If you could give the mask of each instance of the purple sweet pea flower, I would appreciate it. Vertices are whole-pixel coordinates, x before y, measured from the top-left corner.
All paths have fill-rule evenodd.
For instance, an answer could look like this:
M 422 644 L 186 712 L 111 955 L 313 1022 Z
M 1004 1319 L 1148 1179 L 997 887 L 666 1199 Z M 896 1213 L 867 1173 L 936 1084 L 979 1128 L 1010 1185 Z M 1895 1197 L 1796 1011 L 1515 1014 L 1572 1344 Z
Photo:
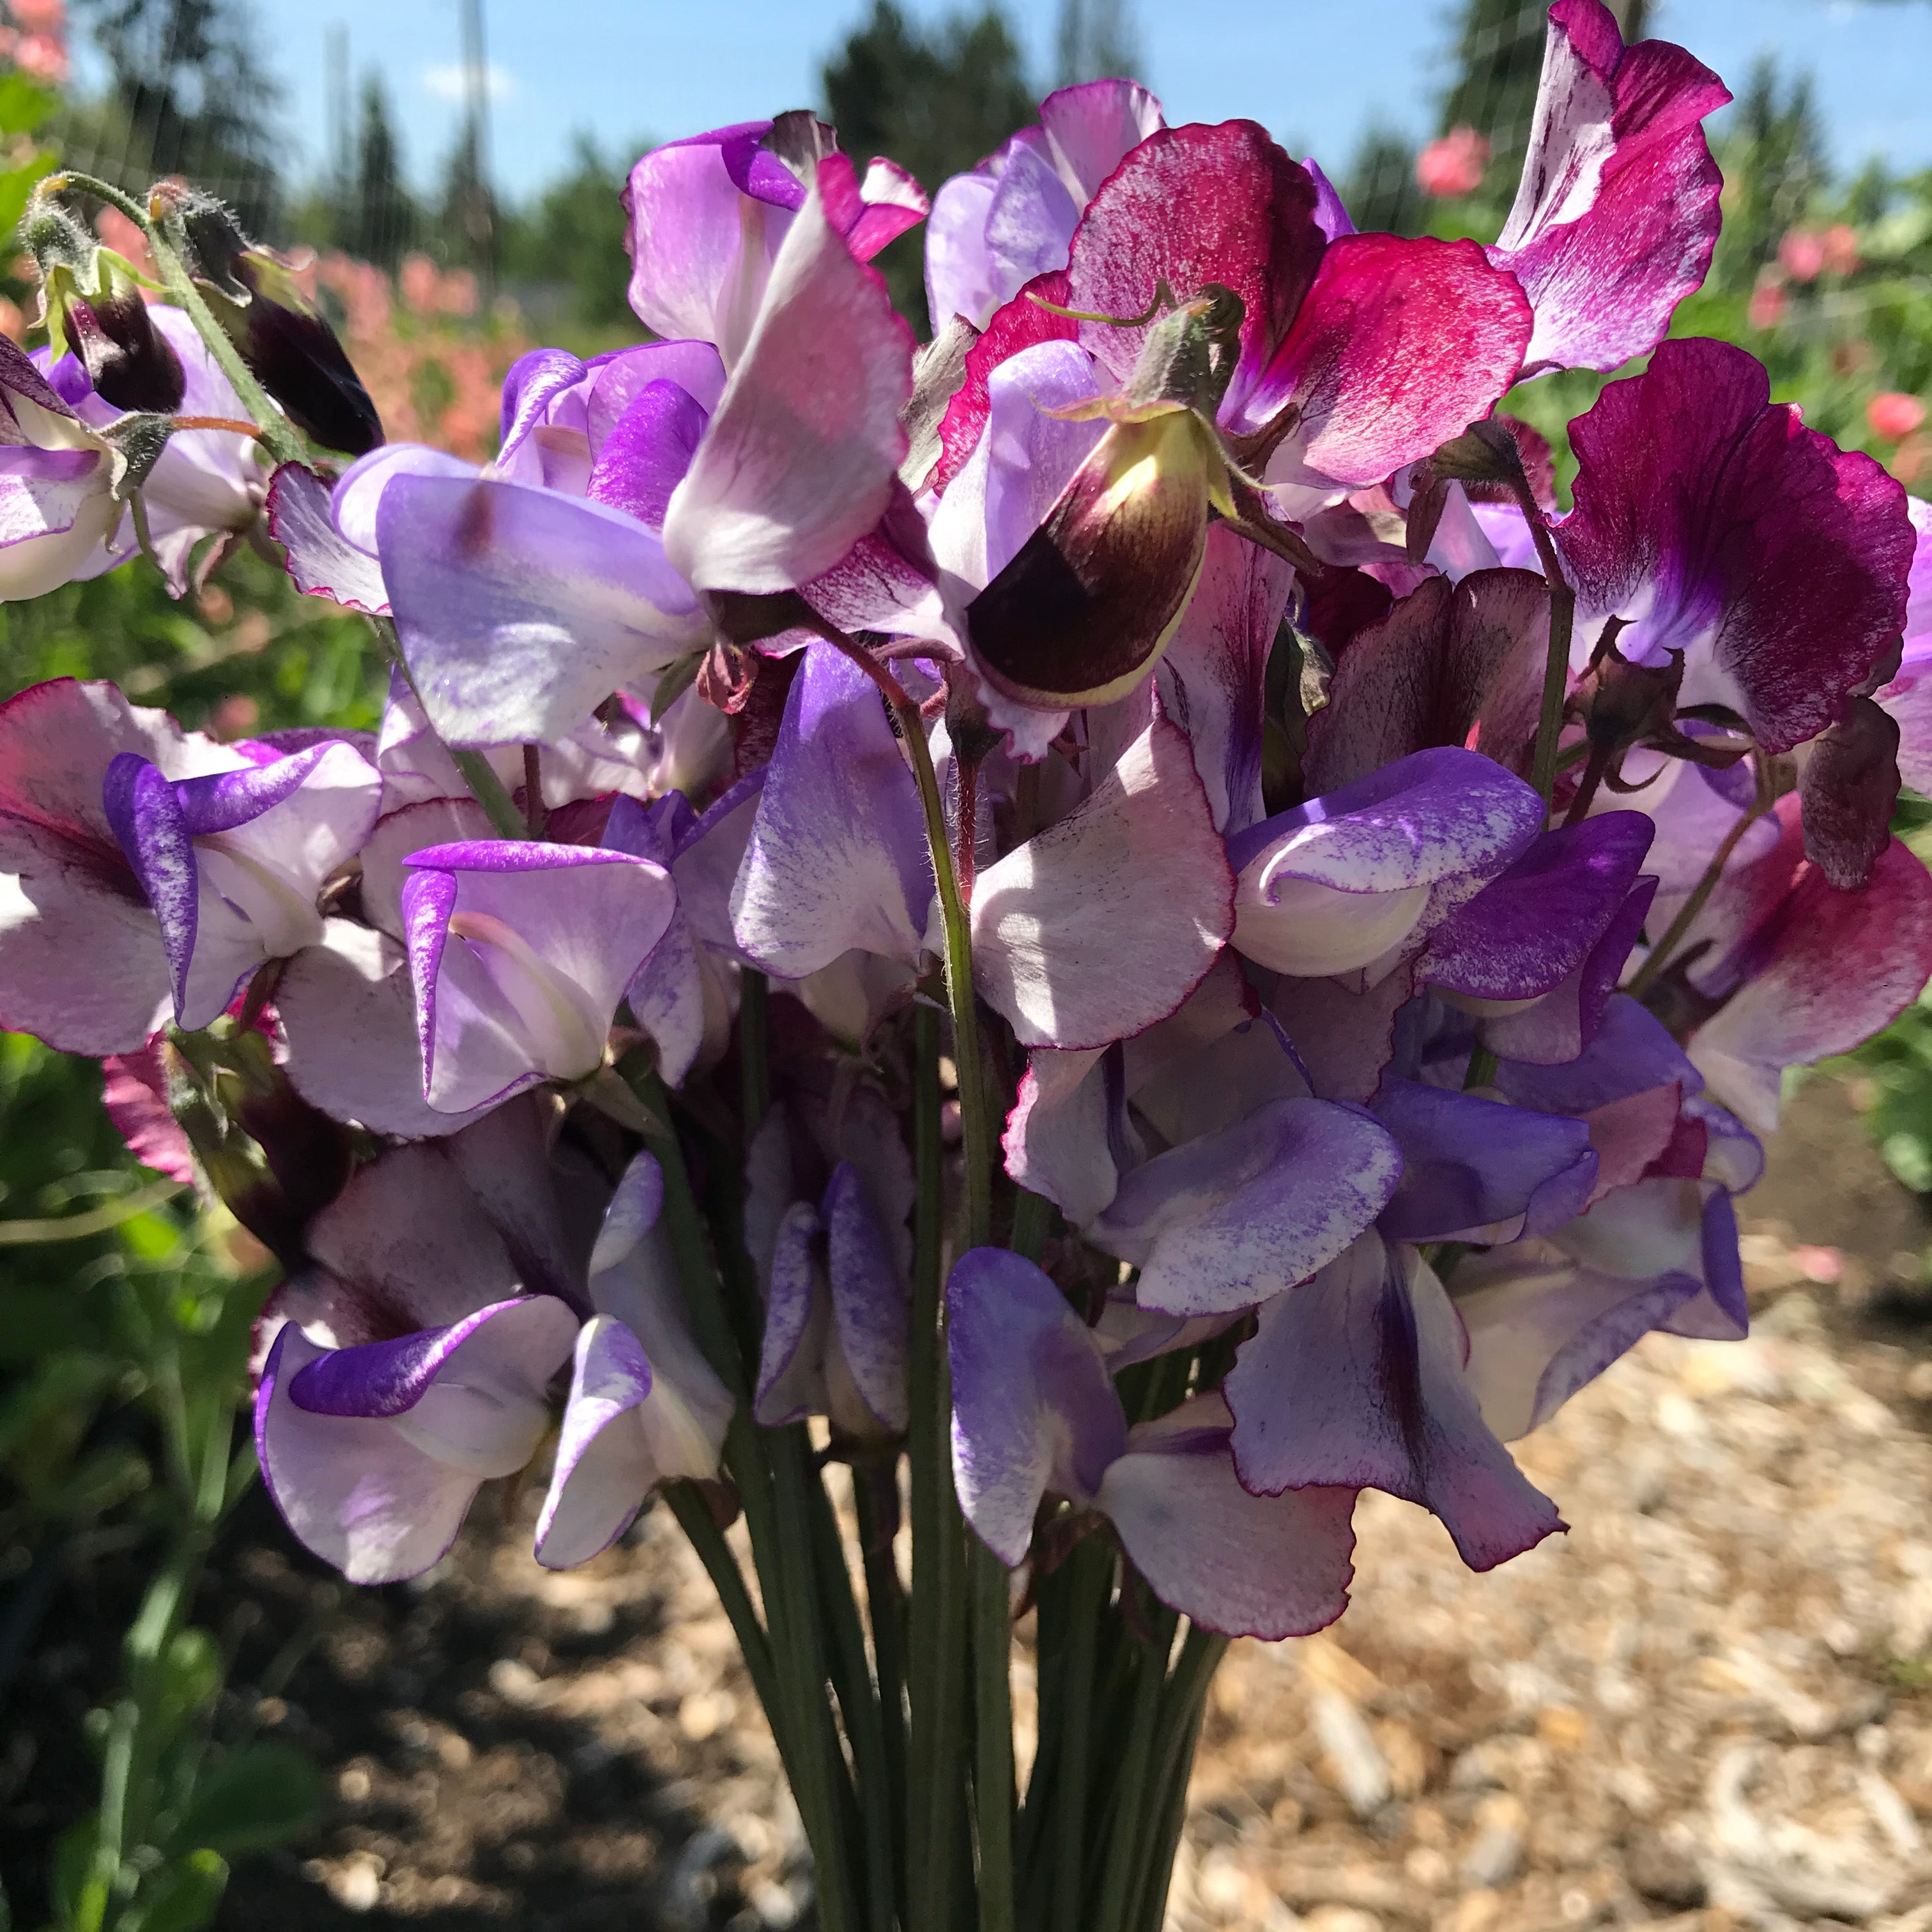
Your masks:
M 1369 1233 L 1318 1275 L 1274 1299 L 1261 1310 L 1256 1334 L 1241 1347 L 1224 1388 L 1234 1419 L 1231 1442 L 1241 1483 L 1259 1496 L 1297 1492 L 1312 1484 L 1378 1488 L 1428 1508 L 1442 1520 L 1470 1568 L 1485 1570 L 1522 1552 L 1563 1525 L 1553 1505 L 1526 1479 L 1484 1419 L 1465 1366 L 1466 1336 L 1448 1296 L 1419 1251 Z
M 401 898 L 422 1049 L 423 1094 L 433 1108 L 454 1113 L 497 1103 L 532 1084 L 586 1078 L 602 1066 L 618 1002 L 672 920 L 676 895 L 664 866 L 616 850 L 525 842 L 479 840 L 433 847 L 411 854 Z
M 124 506 L 114 495 L 119 461 L 110 446 L 83 422 L 28 356 L 9 340 L 0 345 L 0 602 L 32 598 L 80 578 L 96 575 L 122 559 L 104 548 L 122 520 Z
M 446 1552 L 480 1483 L 522 1469 L 550 1424 L 551 1379 L 568 1360 L 584 1312 L 584 1261 L 563 1215 L 538 1108 L 507 1107 L 449 1140 L 396 1149 L 361 1170 L 310 1226 L 306 1242 L 314 1264 L 278 1288 L 265 1316 L 265 1355 L 254 1407 L 256 1448 L 269 1494 L 304 1544 L 358 1582 L 389 1581 L 422 1573 Z
M 238 752 L 179 728 L 164 712 L 133 707 L 110 685 L 60 680 L 34 687 L 0 705 L 0 1025 L 34 1034 L 63 1051 L 95 1054 L 137 1052 L 174 1010 L 170 958 L 142 880 L 124 851 L 104 800 L 110 771 L 124 758 L 170 780 L 213 781 L 218 774 L 250 784 L 254 774 Z M 224 904 L 210 922 L 231 934 L 240 916 Z
M 358 850 L 376 823 L 382 793 L 380 775 L 352 746 L 337 740 L 238 770 L 171 781 L 158 765 L 134 752 L 116 756 L 105 776 L 104 798 L 106 817 L 159 921 L 180 1025 L 203 1028 L 224 1011 L 246 979 L 268 960 L 288 958 L 323 938 L 323 919 L 316 903 L 325 881 Z
M 1207 1629 L 1270 1639 L 1311 1633 L 1342 1613 L 1352 1576 L 1353 1487 L 1309 1488 L 1264 1499 L 1243 1490 L 1228 1451 L 1229 1415 L 1217 1396 L 1198 1396 L 1153 1422 L 1129 1430 L 1100 1346 L 1046 1274 L 1022 1257 L 980 1248 L 960 1258 L 949 1278 L 947 1336 L 952 1372 L 952 1464 L 962 1511 L 983 1541 L 1010 1568 L 1026 1559 L 1040 1505 L 1050 1493 L 1109 1521 L 1130 1560 L 1162 1601 Z
M 661 1221 L 662 1176 L 652 1156 L 641 1152 L 623 1174 L 607 1210 L 590 1264 L 589 1294 L 595 1312 L 578 1335 L 554 1473 L 536 1530 L 536 1556 L 544 1566 L 560 1569 L 586 1560 L 617 1539 L 659 1483 L 683 1478 L 706 1480 L 716 1475 L 734 1400 L 691 1336 L 675 1257 Z
M 1039 274 L 1065 268 L 1078 220 L 1104 181 L 1140 142 L 1166 124 L 1160 102 L 1148 89 L 1128 80 L 1101 80 L 1058 89 L 1040 104 L 1039 125 L 1022 129 L 971 172 L 950 178 L 934 195 L 926 240 L 926 279 L 930 314 L 936 331 L 956 314 L 982 330 L 993 314 Z
M 633 266 L 628 292 L 632 307 L 648 328 L 664 338 L 694 338 L 716 344 L 728 368 L 742 359 L 784 243 L 806 204 L 818 161 L 836 152 L 836 135 L 808 114 L 794 112 L 775 122 L 746 122 L 670 143 L 646 154 L 633 168 L 623 196 Z M 829 213 L 855 260 L 864 262 L 926 215 L 927 201 L 915 182 L 892 161 L 874 158 L 862 178 L 845 161 L 840 193 Z
M 1178 1007 L 1208 970 L 1229 929 L 1228 874 L 1186 738 L 1150 709 L 1145 728 L 1112 752 L 1090 751 L 1090 782 L 1065 814 L 980 873 L 971 896 L 974 974 L 980 994 L 1011 1022 L 1022 1042 L 1073 1046 L 1100 1044 L 1138 1030 Z M 814 644 L 794 682 L 731 903 L 734 930 L 744 956 L 779 976 L 802 980 L 856 951 L 897 962 L 909 970 L 938 947 L 934 891 L 916 784 L 868 677 L 831 646 Z
M 1480 754 L 1450 748 L 1416 752 L 1332 793 L 1250 826 L 1228 840 L 1228 861 L 1238 875 L 1234 946 L 1244 955 L 1276 972 L 1300 977 L 1324 977 L 1391 962 L 1412 938 L 1427 933 L 1521 855 L 1541 830 L 1544 804 L 1528 785 Z
M 344 476 L 323 517 L 314 479 L 285 469 L 274 485 L 272 518 L 300 587 L 373 610 L 389 608 L 430 720 L 445 742 L 464 747 L 557 740 L 573 732 L 612 692 L 649 681 L 711 639 L 706 594 L 789 592 L 834 574 L 904 496 L 895 473 L 908 445 L 898 417 L 910 392 L 910 340 L 878 277 L 838 225 L 858 190 L 846 158 L 832 153 L 816 163 L 771 264 L 728 380 L 719 347 L 700 339 L 653 343 L 586 364 L 554 350 L 526 356 L 506 388 L 503 452 L 487 470 L 410 445 L 374 451 Z M 862 586 L 858 607 L 833 614 L 863 622 L 872 601 Z

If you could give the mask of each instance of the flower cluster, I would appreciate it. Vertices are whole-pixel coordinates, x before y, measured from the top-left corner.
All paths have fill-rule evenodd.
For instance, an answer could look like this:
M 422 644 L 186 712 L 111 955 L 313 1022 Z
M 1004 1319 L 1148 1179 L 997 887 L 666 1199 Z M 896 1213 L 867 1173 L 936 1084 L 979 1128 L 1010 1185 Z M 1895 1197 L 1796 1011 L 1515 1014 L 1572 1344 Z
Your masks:
M 891 1461 L 917 1417 L 910 1367 L 932 1337 L 942 1196 L 954 1198 L 944 1316 L 958 1504 L 1003 1564 L 1050 1569 L 1084 1536 L 1112 1538 L 1157 1599 L 1209 1629 L 1274 1637 L 1318 1628 L 1346 1601 L 1355 1495 L 1373 1486 L 1430 1508 L 1478 1568 L 1525 1551 L 1562 1524 L 1507 1449 L 1648 1330 L 1737 1337 L 1747 1324 L 1732 1202 L 1756 1178 L 1786 1069 L 1850 1048 L 1897 1014 L 1932 974 L 1932 878 L 1887 829 L 1900 778 L 1932 784 L 1932 560 L 1914 562 L 1927 518 L 1876 464 L 1810 431 L 1740 350 L 1662 338 L 1711 257 L 1720 185 L 1700 124 L 1728 95 L 1681 49 L 1623 43 L 1600 0 L 1558 0 L 1520 191 L 1496 246 L 1357 232 L 1328 179 L 1246 122 L 1172 128 L 1144 88 L 1110 81 L 1066 89 L 982 166 L 926 196 L 888 160 L 858 166 L 808 115 L 731 127 L 646 154 L 628 185 L 632 305 L 656 340 L 589 361 L 538 350 L 509 372 L 491 461 L 388 442 L 326 474 L 224 429 L 183 428 L 140 477 L 83 362 L 8 357 L 0 586 L 18 597 L 125 556 L 131 494 L 175 576 L 261 511 L 302 589 L 369 613 L 400 652 L 380 732 L 214 744 L 95 685 L 44 685 L 0 710 L 0 1022 L 147 1070 L 120 1089 L 146 1148 L 179 1130 L 289 1268 L 264 1326 L 256 1425 L 263 1471 L 295 1533 L 359 1580 L 407 1576 L 437 1559 L 484 1479 L 518 1473 L 554 1438 L 537 1555 L 566 1564 L 608 1546 L 660 1483 L 716 1477 L 740 1406 L 768 1430 L 821 1417 L 836 1454 Z M 1519 380 L 1650 357 L 1574 424 L 1574 508 L 1557 513 L 1546 448 L 1496 410 Z M 868 258 L 924 217 L 935 341 L 916 350 Z M 182 315 L 154 309 L 203 419 L 245 414 Z M 742 1361 L 697 1301 L 704 1202 L 745 1330 Z

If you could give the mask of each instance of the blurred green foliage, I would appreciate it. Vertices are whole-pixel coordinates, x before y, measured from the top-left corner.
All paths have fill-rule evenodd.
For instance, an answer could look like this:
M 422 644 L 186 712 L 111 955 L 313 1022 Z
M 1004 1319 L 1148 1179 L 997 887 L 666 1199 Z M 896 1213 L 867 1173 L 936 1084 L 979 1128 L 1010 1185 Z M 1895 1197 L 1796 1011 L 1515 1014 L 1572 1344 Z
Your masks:
M 49 1932 L 186 1932 L 212 1919 L 230 1861 L 300 1832 L 321 1803 L 316 1772 L 297 1753 L 215 1725 L 225 1664 L 215 1638 L 193 1622 L 194 1588 L 228 1510 L 254 1478 L 254 1454 L 243 1417 L 251 1330 L 273 1275 L 230 1218 L 136 1162 L 102 1108 L 100 1070 L 22 1036 L 0 1035 L 0 1729 L 8 1684 L 30 1653 L 38 1628 L 104 1552 L 147 1552 L 152 1578 L 123 1642 L 118 1682 L 104 1685 L 88 1736 L 100 1764 L 100 1803 L 60 1837 L 46 1886 Z M 296 593 L 278 563 L 244 549 L 227 561 L 202 598 L 176 604 L 145 562 L 28 603 L 0 605 L 0 689 L 66 675 L 112 676 L 140 702 L 165 706 L 189 725 L 237 732 L 322 723 L 373 725 L 387 676 L 365 622 Z

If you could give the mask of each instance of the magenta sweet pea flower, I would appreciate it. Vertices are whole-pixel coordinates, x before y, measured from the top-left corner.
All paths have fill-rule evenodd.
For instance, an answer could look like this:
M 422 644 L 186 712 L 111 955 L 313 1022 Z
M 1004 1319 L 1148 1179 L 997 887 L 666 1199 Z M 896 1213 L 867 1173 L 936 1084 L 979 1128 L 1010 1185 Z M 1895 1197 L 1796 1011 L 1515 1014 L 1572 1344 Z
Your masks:
M 1601 0 L 1559 0 L 1552 7 L 1542 74 L 1520 184 L 1508 218 L 1488 259 L 1517 277 L 1532 304 L 1535 326 L 1525 356 L 1525 376 L 1560 367 L 1610 370 L 1654 346 L 1666 332 L 1676 304 L 1702 284 L 1719 231 L 1721 178 L 1700 124 L 1732 98 L 1719 80 L 1679 46 L 1650 39 L 1625 47 L 1615 16 Z
M 933 551 L 958 584 L 958 622 L 994 719 L 1035 756 L 1060 709 L 1120 696 L 1144 675 L 1172 636 L 1201 568 L 1210 508 L 1234 516 L 1239 494 L 1253 513 L 1298 520 L 1426 453 L 1488 410 L 1517 372 L 1531 321 L 1520 288 L 1471 244 L 1348 235 L 1330 242 L 1318 220 L 1316 184 L 1251 123 L 1156 130 L 1130 152 L 1094 196 L 1074 232 L 1066 271 L 1046 275 L 995 314 L 966 358 L 966 376 L 942 424 Z M 1265 478 L 1265 499 L 1240 480 L 1251 466 Z
M 1900 662 L 1897 674 L 1875 694 L 1877 703 L 1897 722 L 1900 733 L 1897 754 L 1902 782 L 1922 794 L 1932 791 L 1932 502 L 1912 496 L 1906 505 L 1915 536 Z
M 1634 662 L 1662 664 L 1673 650 L 1685 654 L 1680 705 L 1717 703 L 1736 710 L 1766 750 L 1785 751 L 1833 722 L 1846 693 L 1866 678 L 1897 640 L 1904 624 L 1914 535 L 1903 488 L 1868 455 L 1838 450 L 1826 437 L 1804 428 L 1794 407 L 1771 404 L 1767 373 L 1746 351 L 1716 342 L 1686 339 L 1661 344 L 1644 375 L 1611 385 L 1572 430 L 1579 464 L 1574 510 L 1556 526 L 1556 544 L 1578 594 L 1576 664 L 1585 662 L 1610 618 L 1624 620 L 1616 646 Z

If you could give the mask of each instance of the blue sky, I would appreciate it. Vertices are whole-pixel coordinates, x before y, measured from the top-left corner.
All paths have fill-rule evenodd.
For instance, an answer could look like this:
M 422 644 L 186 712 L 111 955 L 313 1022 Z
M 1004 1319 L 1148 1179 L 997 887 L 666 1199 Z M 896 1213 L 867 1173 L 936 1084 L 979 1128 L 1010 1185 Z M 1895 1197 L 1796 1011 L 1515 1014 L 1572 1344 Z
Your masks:
M 567 8 L 526 0 L 484 0 L 495 92 L 495 155 L 500 187 L 520 196 L 562 166 L 577 129 L 623 148 L 814 102 L 823 57 L 871 8 L 862 0 L 575 0 Z M 1449 0 L 1131 0 L 1149 82 L 1175 122 L 1246 116 L 1339 170 L 1372 119 L 1427 130 L 1449 36 Z M 1659 0 L 1653 32 L 1683 43 L 1736 86 L 1760 50 L 1813 68 L 1836 160 L 1850 167 L 1877 153 L 1900 168 L 1932 166 L 1932 0 Z M 448 145 L 459 113 L 458 0 L 256 0 L 263 51 L 287 89 L 290 120 L 307 144 L 290 172 L 320 164 L 324 142 L 326 35 L 334 24 L 346 27 L 355 74 L 380 67 L 399 109 L 412 172 L 430 176 Z M 1008 0 L 1006 9 L 1040 76 L 1049 70 L 1054 0 Z M 936 18 L 958 0 L 901 0 L 910 14 Z

